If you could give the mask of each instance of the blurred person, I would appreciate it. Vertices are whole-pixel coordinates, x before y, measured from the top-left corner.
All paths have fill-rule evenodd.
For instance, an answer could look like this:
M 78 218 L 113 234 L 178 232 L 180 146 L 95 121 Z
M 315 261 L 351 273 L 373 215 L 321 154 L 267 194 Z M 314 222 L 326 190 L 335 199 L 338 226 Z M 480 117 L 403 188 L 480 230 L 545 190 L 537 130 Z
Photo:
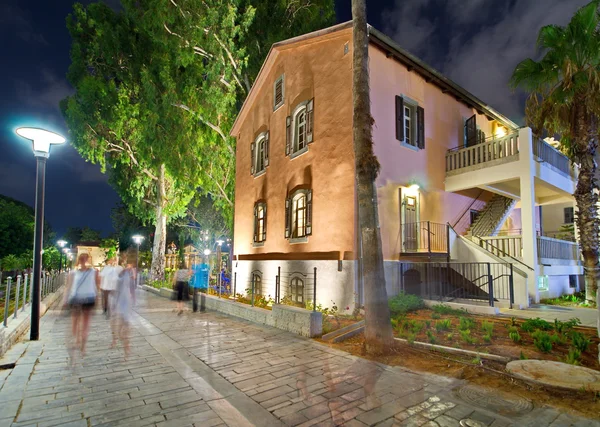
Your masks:
M 135 301 L 135 287 L 136 271 L 134 265 L 135 256 L 129 250 L 123 258 L 121 271 L 119 272 L 116 287 L 112 294 L 111 317 L 112 341 L 111 348 L 115 348 L 119 340 L 124 347 L 125 359 L 127 359 L 130 353 L 129 334 L 129 326 L 131 322 L 132 312 Z
M 82 356 L 85 356 L 85 347 L 88 339 L 90 317 L 96 302 L 100 281 L 99 273 L 91 267 L 90 256 L 86 252 L 78 256 L 76 268 L 70 273 L 68 277 L 64 303 L 71 310 L 72 326 L 72 334 L 75 341 L 75 346 L 71 346 L 71 350 L 79 349 Z M 72 364 L 73 362 L 73 353 L 72 356 Z
M 117 257 L 115 256 L 107 260 L 107 264 L 100 273 L 101 283 L 100 287 L 102 294 L 102 304 L 103 312 L 108 319 L 110 316 L 110 308 L 111 304 L 110 299 L 114 296 L 112 295 L 117 288 L 117 283 L 119 279 L 119 274 L 123 271 L 123 267 L 119 266 L 117 261 Z
M 185 261 L 181 261 L 180 267 L 173 276 L 174 288 L 176 293 L 177 303 L 177 309 L 178 315 L 181 315 L 183 311 L 183 301 L 189 299 L 189 282 L 191 274 L 190 270 L 186 267 Z

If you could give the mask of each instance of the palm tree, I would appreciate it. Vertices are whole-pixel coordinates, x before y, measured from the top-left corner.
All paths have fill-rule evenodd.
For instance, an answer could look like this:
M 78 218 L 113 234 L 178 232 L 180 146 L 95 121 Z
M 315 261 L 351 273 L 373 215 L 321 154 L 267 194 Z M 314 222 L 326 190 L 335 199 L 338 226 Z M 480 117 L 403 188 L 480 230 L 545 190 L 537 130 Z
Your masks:
M 358 205 L 359 230 L 362 249 L 363 282 L 365 301 L 365 339 L 367 352 L 380 355 L 393 346 L 393 338 L 385 282 L 380 231 L 377 225 L 377 196 L 374 182 L 378 174 L 380 165 L 373 151 L 372 129 L 373 121 L 370 110 L 369 74 L 368 67 L 368 42 L 366 8 L 365 0 L 352 0 L 353 28 L 353 129 Z
M 520 87 L 530 92 L 527 102 L 526 119 L 535 134 L 541 135 L 544 131 L 550 135 L 560 135 L 561 150 L 567 154 L 571 161 L 579 166 L 580 171 L 574 196 L 578 211 L 576 219 L 584 265 L 587 302 L 596 301 L 597 285 L 597 276 L 599 272 L 599 250 L 598 187 L 595 158 L 598 145 L 598 118 L 600 114 L 600 21 L 599 0 L 595 0 L 578 10 L 566 27 L 547 25 L 539 31 L 537 45 L 545 54 L 540 61 L 527 59 L 518 64 L 513 73 L 510 83 L 512 88 Z

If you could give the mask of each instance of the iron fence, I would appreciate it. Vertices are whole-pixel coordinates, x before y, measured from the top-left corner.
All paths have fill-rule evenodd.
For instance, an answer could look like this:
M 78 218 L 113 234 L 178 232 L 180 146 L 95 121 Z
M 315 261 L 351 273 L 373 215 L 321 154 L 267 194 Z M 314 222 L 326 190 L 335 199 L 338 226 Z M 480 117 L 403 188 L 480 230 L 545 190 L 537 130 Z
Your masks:
M 423 222 L 407 223 L 401 224 L 400 230 L 402 241 L 402 251 L 405 253 L 447 253 L 449 245 L 448 243 L 449 235 L 449 231 L 448 224 L 435 223 L 430 221 L 421 221 Z
M 485 302 L 492 307 L 500 300 L 507 301 L 511 308 L 514 301 L 514 277 L 512 264 L 506 263 L 467 263 L 445 262 L 430 263 L 400 262 L 398 266 L 398 279 L 392 290 L 392 295 L 396 295 L 402 292 L 421 296 L 426 299 L 448 302 L 455 300 L 472 300 Z
M 24 312 L 31 302 L 32 294 L 31 290 L 33 277 L 33 273 L 15 276 L 17 278 L 8 277 L 0 283 L 0 311 L 3 318 L 3 326 L 7 327 L 10 320 L 18 318 L 19 312 Z M 61 286 L 66 283 L 66 273 L 43 274 L 41 278 L 40 287 L 41 299 L 54 292 Z

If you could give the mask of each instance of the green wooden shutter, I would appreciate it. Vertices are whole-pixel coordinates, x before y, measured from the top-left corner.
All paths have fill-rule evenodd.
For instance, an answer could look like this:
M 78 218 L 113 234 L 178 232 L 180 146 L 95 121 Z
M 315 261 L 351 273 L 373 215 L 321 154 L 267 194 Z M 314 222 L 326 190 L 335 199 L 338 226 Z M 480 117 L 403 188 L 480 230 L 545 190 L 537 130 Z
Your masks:
M 307 117 L 307 131 L 306 135 L 308 144 L 313 142 L 313 137 L 314 115 L 314 98 L 307 103 L 306 111 Z
M 417 144 L 418 148 L 423 149 L 425 148 L 424 115 L 424 109 L 418 105 L 417 110 Z
M 262 238 L 261 241 L 266 241 L 267 229 L 267 204 L 265 203 L 262 204 L 263 210 L 263 232 L 261 238 Z
M 255 243 L 257 242 L 258 226 L 258 206 L 256 202 L 254 205 L 254 218 L 253 225 L 254 223 L 253 232 L 253 242 Z
M 477 137 L 476 116 L 474 115 L 466 120 L 464 130 L 465 128 L 465 146 L 469 147 L 477 144 Z
M 264 161 L 265 169 L 269 164 L 269 152 L 270 148 L 269 133 L 268 131 L 265 136 L 264 149 Z
M 311 235 L 312 233 L 312 190 L 308 190 L 306 194 L 306 235 Z
M 286 239 L 290 238 L 291 218 L 291 214 L 290 210 L 291 200 L 288 198 L 286 198 L 285 203 L 285 237 Z
M 404 113 L 403 98 L 400 96 L 396 96 L 395 99 L 396 126 L 396 139 L 400 141 L 404 142 Z
M 291 124 L 292 120 L 291 121 L 291 116 L 287 116 L 286 119 L 286 144 L 285 155 L 288 156 L 290 155 L 291 151 L 292 136 L 291 134 L 292 128 Z
M 255 142 L 252 142 L 251 145 L 251 160 L 250 158 L 251 164 L 251 174 L 254 175 L 255 171 Z

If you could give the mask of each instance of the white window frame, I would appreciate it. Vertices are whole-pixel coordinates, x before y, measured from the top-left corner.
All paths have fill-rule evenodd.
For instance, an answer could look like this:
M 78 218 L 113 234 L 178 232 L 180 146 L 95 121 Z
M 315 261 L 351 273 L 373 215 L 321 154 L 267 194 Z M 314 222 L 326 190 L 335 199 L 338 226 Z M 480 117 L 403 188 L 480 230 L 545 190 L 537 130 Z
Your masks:
M 274 95 L 273 102 L 273 111 L 275 111 L 281 107 L 285 102 L 285 74 L 283 74 L 277 78 L 274 83 L 273 88 L 273 97 Z M 277 85 L 281 80 L 282 94 L 282 98 L 280 103 L 278 105 L 276 102 L 276 89 Z
M 304 243 L 308 241 L 308 236 L 306 228 L 308 209 L 308 190 L 304 189 L 296 190 L 290 199 L 291 206 L 290 207 L 290 243 Z M 304 206 L 302 207 L 303 215 L 302 219 L 303 223 L 303 232 L 301 235 L 297 232 L 298 228 L 297 224 L 298 220 L 298 212 L 297 203 L 300 198 L 304 198 Z
M 265 149 L 266 139 L 267 132 L 263 132 L 255 139 L 254 160 L 253 158 L 254 166 L 254 176 L 256 177 L 266 173 L 266 158 L 267 154 Z M 259 158 L 260 154 L 260 149 L 261 143 L 263 147 L 262 159 Z M 262 169 L 259 170 L 258 165 L 259 167 L 259 160 L 263 161 L 262 162 Z
M 401 142 L 402 145 L 415 151 L 419 151 L 417 139 L 417 125 L 418 127 L 417 118 L 417 107 L 419 106 L 418 102 L 404 95 L 402 95 L 403 100 L 402 123 L 404 131 L 404 141 Z M 410 135 L 407 135 L 407 122 L 405 113 L 408 108 L 410 114 L 409 118 L 410 128 Z
M 290 158 L 292 159 L 308 151 L 308 130 L 307 109 L 308 101 L 304 101 L 297 106 L 291 116 L 292 120 L 291 127 L 292 125 L 291 136 L 292 140 L 290 150 Z M 299 116 L 304 112 L 304 147 L 299 148 L 299 132 L 298 128 L 299 124 L 298 122 Z

